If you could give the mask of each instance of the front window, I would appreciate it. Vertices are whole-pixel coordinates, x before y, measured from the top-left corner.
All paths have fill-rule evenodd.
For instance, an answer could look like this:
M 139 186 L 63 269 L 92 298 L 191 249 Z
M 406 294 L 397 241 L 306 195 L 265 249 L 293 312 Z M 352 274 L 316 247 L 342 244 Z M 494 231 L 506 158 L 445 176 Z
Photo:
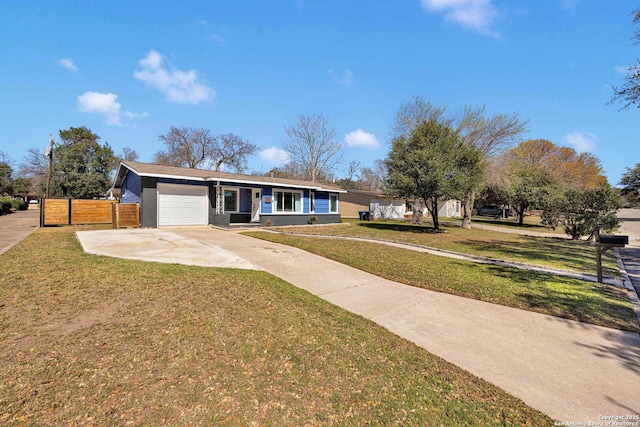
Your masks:
M 339 211 L 339 204 L 338 195 L 336 194 L 331 194 L 330 197 L 330 213 L 338 213 Z
M 309 208 L 310 213 L 316 212 L 315 211 L 315 192 L 310 192 L 310 201 L 309 199 L 310 205 L 310 210 Z
M 274 212 L 297 213 L 302 213 L 302 196 L 301 192 L 281 191 L 274 191 Z
M 224 212 L 238 212 L 238 189 L 224 189 Z

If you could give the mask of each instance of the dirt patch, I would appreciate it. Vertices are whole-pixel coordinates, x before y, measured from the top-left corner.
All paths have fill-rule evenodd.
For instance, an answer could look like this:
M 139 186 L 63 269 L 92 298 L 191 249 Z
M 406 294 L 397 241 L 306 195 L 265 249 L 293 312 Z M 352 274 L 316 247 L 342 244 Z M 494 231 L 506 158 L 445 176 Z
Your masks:
M 88 329 L 97 325 L 105 325 L 118 321 L 122 313 L 131 303 L 131 298 L 128 294 L 117 300 L 100 302 L 90 310 L 70 312 L 63 309 L 53 312 L 48 312 L 38 318 L 31 314 L 16 307 L 4 305 L 0 306 L 0 316 L 11 325 L 14 332 L 7 337 L 5 344 L 17 351 L 30 349 L 43 334 L 55 338 L 65 337 L 80 331 Z M 21 333 L 21 331 L 32 331 L 29 333 Z

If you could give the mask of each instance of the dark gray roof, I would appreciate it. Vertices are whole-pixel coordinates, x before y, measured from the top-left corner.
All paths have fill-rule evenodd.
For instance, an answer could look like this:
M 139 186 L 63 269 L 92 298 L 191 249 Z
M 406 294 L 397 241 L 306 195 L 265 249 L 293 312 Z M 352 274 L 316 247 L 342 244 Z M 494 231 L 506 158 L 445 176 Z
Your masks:
M 122 161 L 119 167 L 115 178 L 114 187 L 120 188 L 128 170 L 132 171 L 141 176 L 160 177 L 181 179 L 199 181 L 221 181 L 251 184 L 264 184 L 282 187 L 310 188 L 311 189 L 340 192 L 346 192 L 338 186 L 314 182 L 262 176 L 238 174 L 190 168 L 160 165 L 128 161 Z

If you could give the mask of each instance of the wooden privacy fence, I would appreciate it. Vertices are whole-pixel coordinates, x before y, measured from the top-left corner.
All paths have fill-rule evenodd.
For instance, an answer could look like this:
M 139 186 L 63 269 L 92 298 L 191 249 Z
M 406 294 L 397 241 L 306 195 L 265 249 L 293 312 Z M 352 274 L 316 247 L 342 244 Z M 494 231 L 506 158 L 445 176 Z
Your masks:
M 58 199 L 44 198 L 41 203 L 40 222 L 40 226 L 78 224 L 106 224 L 111 223 L 118 228 L 122 226 L 129 227 L 135 227 L 139 226 L 139 208 L 137 204 L 131 205 L 120 205 L 116 200 L 91 200 L 69 199 Z M 114 206 L 131 206 L 128 208 L 115 208 L 114 214 Z M 123 219 L 124 225 L 120 222 L 120 218 Z
M 139 221 L 139 203 L 131 204 L 122 204 L 116 203 L 111 205 L 112 219 L 112 223 L 115 228 L 128 227 L 139 227 L 140 222 Z

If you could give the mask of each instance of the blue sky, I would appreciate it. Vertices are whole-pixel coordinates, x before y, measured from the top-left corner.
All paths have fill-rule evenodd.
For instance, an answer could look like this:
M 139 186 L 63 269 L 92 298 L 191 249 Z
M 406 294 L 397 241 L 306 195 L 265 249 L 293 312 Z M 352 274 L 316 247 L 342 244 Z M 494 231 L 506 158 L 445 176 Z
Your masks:
M 206 127 L 214 134 L 233 133 L 261 147 L 261 153 L 250 161 L 250 170 L 265 172 L 280 164 L 284 127 L 294 123 L 297 115 L 324 114 L 345 144 L 344 163 L 357 159 L 366 167 L 387 156 L 390 128 L 399 106 L 418 94 L 456 114 L 466 105 L 485 105 L 490 113 L 517 113 L 530 124 L 526 139 L 542 138 L 597 155 L 611 183 L 616 185 L 625 169 L 640 162 L 637 108 L 618 112 L 619 105 L 606 105 L 612 94 L 609 84 L 620 85 L 626 67 L 640 56 L 640 47 L 632 43 L 631 9 L 638 6 L 626 1 L 565 0 L 525 1 L 492 0 L 316 1 L 309 0 L 255 1 L 48 1 L 4 0 L 0 3 L 0 148 L 19 164 L 30 147 L 44 150 L 52 133 L 55 140 L 60 129 L 86 125 L 119 153 L 125 145 L 135 150 L 146 163 L 162 145 L 158 138 L 172 126 Z

